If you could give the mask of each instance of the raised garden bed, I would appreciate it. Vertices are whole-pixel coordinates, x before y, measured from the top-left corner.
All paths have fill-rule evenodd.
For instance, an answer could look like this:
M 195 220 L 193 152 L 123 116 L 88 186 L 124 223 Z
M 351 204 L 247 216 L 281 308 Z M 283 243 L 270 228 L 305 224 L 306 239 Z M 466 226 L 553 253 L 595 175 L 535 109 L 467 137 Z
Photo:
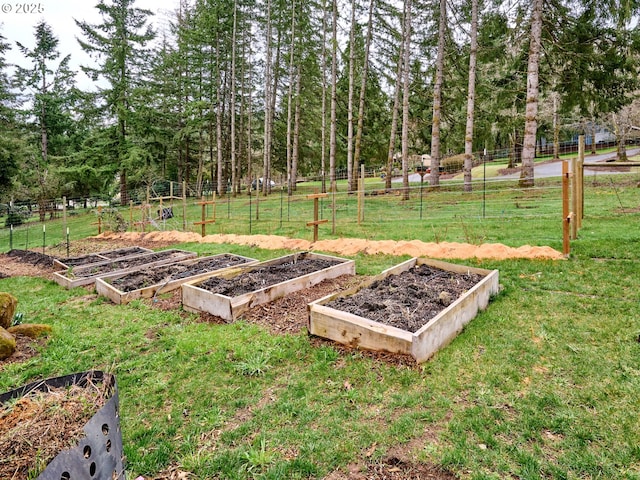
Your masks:
M 424 362 L 449 343 L 460 333 L 465 325 L 475 317 L 478 311 L 486 308 L 492 295 L 498 292 L 499 274 L 497 270 L 487 270 L 422 258 L 414 258 L 386 270 L 351 290 L 327 296 L 309 304 L 308 333 L 346 344 L 372 350 L 379 350 L 410 355 L 419 363 Z
M 137 298 L 148 298 L 174 290 L 187 281 L 194 281 L 208 277 L 213 273 L 222 271 L 236 266 L 257 263 L 258 260 L 238 255 L 226 254 L 219 254 L 160 266 L 145 268 L 133 272 L 108 275 L 96 279 L 96 290 L 98 294 L 106 297 L 117 304 L 125 304 Z
M 219 274 L 215 274 L 206 280 L 185 283 L 182 287 L 182 302 L 185 310 L 195 312 L 206 312 L 231 321 L 255 305 L 266 303 L 295 291 L 307 288 L 329 278 L 335 278 L 342 275 L 355 275 L 355 261 L 319 254 L 306 252 L 286 256 Z
M 90 371 L 34 382 L 0 395 L 0 478 L 36 478 L 40 480 L 79 479 L 98 479 L 125 480 L 122 438 L 119 422 L 119 406 L 117 385 L 114 376 L 100 371 Z
M 79 256 L 64 258 L 54 259 L 54 267 L 57 269 L 66 269 L 89 265 L 132 256 L 152 252 L 152 250 L 137 246 L 132 247 L 127 247 L 116 249 L 103 251 Z
M 57 283 L 67 288 L 73 288 L 78 286 L 89 285 L 95 282 L 95 279 L 109 274 L 133 272 L 142 268 L 161 265 L 181 261 L 198 256 L 196 252 L 192 252 L 174 249 L 170 249 L 156 252 L 152 252 L 116 260 L 111 260 L 70 269 L 65 272 L 55 272 L 52 277 Z

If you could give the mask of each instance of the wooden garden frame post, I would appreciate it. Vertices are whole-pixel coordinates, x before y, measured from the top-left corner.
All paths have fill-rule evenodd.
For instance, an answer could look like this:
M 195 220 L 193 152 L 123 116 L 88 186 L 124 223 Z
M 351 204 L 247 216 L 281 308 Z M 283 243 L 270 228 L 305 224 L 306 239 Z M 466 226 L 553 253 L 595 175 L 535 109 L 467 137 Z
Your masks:
M 328 222 L 328 219 L 319 220 L 319 199 L 327 197 L 327 193 L 318 193 L 314 194 L 307 195 L 308 199 L 314 199 L 314 220 L 310 222 L 307 222 L 306 226 L 313 226 L 313 242 L 315 243 L 318 239 L 318 235 L 319 225 Z
M 129 224 L 132 232 L 134 230 L 133 225 L 133 200 L 130 200 L 129 203 L 129 217 L 130 219 Z

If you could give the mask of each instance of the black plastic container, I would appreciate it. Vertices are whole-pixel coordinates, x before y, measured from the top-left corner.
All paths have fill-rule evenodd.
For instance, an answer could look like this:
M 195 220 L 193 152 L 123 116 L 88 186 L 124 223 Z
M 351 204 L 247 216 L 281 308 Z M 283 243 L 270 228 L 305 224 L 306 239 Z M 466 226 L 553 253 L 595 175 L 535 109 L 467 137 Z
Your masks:
M 106 403 L 82 428 L 86 436 L 79 440 L 77 446 L 60 452 L 47 466 L 37 478 L 37 480 L 125 480 L 122 438 L 119 422 L 119 403 L 117 385 L 115 376 L 99 371 L 89 371 L 60 377 L 56 377 L 31 383 L 0 395 L 0 404 L 22 397 L 33 391 L 46 391 L 50 388 L 69 387 L 75 385 L 84 387 L 92 383 L 102 383 L 110 390 L 110 396 Z

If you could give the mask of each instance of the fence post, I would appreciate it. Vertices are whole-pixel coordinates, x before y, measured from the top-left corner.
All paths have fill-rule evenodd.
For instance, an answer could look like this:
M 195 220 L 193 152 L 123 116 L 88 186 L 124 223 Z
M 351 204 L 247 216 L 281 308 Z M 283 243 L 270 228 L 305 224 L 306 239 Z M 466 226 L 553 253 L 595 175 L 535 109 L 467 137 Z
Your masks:
M 584 213 L 584 168 L 585 146 L 585 136 L 580 134 L 579 139 L 578 167 L 577 170 L 578 177 L 577 182 L 578 191 L 577 202 L 577 216 L 576 214 L 577 227 L 579 230 L 582 226 L 582 221 Z
M 360 177 L 358 181 L 358 192 L 357 213 L 357 222 L 359 226 L 364 219 L 364 165 L 361 165 L 361 172 Z
M 563 231 L 563 255 L 568 256 L 570 252 L 569 225 L 570 220 L 569 211 L 569 166 L 567 160 L 562 160 L 562 187 Z
M 186 214 L 186 207 L 187 209 L 186 200 L 186 181 L 183 180 L 182 185 L 182 193 L 183 213 L 183 232 L 186 232 L 187 225 Z
M 575 220 L 577 209 L 577 160 L 575 156 L 571 160 L 571 179 L 570 177 L 571 185 L 571 211 L 570 215 L 572 216 L 574 221 L 572 221 L 570 225 L 571 229 L 571 240 L 575 240 L 577 237 L 577 221 Z
M 62 198 L 63 210 L 63 234 L 67 227 L 67 211 L 66 207 L 67 203 L 67 199 L 66 196 L 63 196 Z

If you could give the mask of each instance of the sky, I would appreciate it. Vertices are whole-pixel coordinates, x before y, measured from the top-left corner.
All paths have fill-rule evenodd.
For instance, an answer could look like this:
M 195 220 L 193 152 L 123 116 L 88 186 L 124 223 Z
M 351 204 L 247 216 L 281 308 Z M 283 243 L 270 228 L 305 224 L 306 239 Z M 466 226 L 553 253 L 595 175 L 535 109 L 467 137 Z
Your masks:
M 95 6 L 99 0 L 24 0 L 18 1 L 0 0 L 0 33 L 12 47 L 11 51 L 7 53 L 6 61 L 10 64 L 17 64 L 25 67 L 29 66 L 16 45 L 16 40 L 31 49 L 35 46 L 34 27 L 41 19 L 48 23 L 59 40 L 60 59 L 71 53 L 71 67 L 78 71 L 77 78 L 77 87 L 84 89 L 91 89 L 91 80 L 83 74 L 78 65 L 90 64 L 91 60 L 81 49 L 76 39 L 81 36 L 80 30 L 76 25 L 74 19 L 94 24 L 101 24 L 101 18 Z M 166 23 L 167 13 L 177 9 L 180 0 L 137 0 L 133 6 L 151 10 L 155 15 L 150 19 L 153 25 Z

